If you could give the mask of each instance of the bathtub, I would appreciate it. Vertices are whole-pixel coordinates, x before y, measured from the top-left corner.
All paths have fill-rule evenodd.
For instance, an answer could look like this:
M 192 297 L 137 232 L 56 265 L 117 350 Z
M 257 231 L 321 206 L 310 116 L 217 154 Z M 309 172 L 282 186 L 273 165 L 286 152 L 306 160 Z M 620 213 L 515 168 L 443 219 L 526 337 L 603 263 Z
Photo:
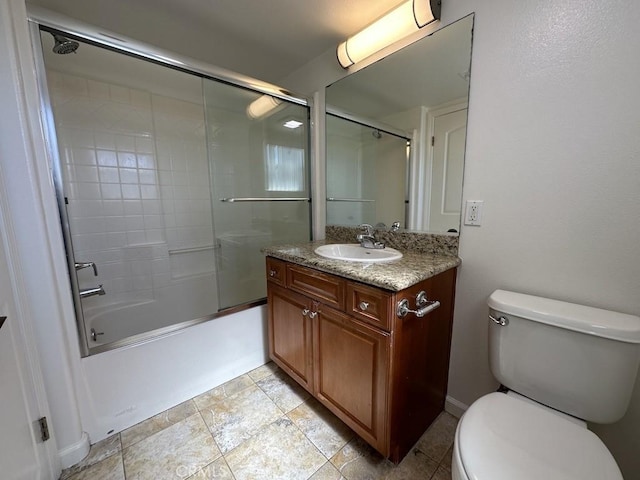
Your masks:
M 154 290 L 154 299 L 148 299 L 137 302 L 117 303 L 86 309 L 84 313 L 88 346 L 94 354 L 96 348 L 115 343 L 133 343 L 147 339 L 175 329 L 184 323 L 191 324 L 194 320 L 209 317 L 218 311 L 218 303 L 215 274 L 207 273 L 172 280 L 170 284 Z M 95 341 L 92 337 L 92 331 L 96 332 Z

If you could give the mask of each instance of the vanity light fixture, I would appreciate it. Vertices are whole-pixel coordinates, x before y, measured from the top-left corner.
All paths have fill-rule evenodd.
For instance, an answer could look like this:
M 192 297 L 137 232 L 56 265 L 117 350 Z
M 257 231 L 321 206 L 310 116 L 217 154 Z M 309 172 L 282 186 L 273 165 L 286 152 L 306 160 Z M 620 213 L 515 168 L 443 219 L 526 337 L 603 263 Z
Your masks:
M 295 129 L 301 126 L 304 123 L 294 120 L 289 120 L 282 125 L 285 127 L 291 129 Z
M 392 10 L 376 21 L 338 45 L 337 50 L 337 57 L 340 64 L 343 68 L 347 68 L 388 46 L 429 24 L 440 19 L 441 5 L 441 0 L 409 0 Z
M 276 98 L 269 95 L 263 95 L 249 104 L 246 110 L 247 115 L 251 118 L 256 119 L 263 117 L 270 113 L 283 103 L 283 102 Z

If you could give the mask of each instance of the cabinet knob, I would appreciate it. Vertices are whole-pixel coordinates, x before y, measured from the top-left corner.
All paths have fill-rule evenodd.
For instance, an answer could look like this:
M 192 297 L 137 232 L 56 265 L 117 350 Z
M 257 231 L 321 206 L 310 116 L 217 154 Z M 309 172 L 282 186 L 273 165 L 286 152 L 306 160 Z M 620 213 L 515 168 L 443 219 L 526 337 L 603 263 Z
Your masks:
M 303 316 L 307 316 L 309 314 L 310 310 L 306 308 L 302 310 L 302 314 Z
M 365 311 L 368 309 L 369 305 L 369 303 L 363 301 L 359 303 L 359 306 L 360 310 Z
M 314 311 L 309 313 L 309 317 L 312 319 L 316 317 L 318 313 Z
M 275 270 L 271 269 L 269 272 L 269 276 L 271 277 L 275 277 L 277 272 Z

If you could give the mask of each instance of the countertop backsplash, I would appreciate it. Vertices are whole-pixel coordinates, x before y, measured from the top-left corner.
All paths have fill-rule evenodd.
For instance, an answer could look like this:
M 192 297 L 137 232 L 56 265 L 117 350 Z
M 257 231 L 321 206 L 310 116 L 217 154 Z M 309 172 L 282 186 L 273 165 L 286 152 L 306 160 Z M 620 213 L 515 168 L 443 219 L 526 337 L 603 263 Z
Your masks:
M 401 251 L 408 251 L 435 255 L 458 256 L 458 251 L 459 238 L 457 235 L 445 234 L 435 234 L 420 232 L 400 231 L 396 232 L 377 230 L 375 234 L 376 239 L 383 242 L 389 247 L 397 249 Z M 325 229 L 326 242 L 331 243 L 357 243 L 356 236 L 360 233 L 362 233 L 362 229 L 356 226 L 345 226 L 327 225 Z

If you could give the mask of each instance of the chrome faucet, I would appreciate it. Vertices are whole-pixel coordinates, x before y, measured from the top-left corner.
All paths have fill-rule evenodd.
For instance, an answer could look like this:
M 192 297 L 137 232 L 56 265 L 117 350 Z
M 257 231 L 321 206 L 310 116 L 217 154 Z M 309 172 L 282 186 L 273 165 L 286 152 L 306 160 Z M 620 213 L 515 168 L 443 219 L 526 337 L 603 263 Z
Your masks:
M 101 284 L 97 287 L 79 291 L 79 294 L 80 298 L 84 298 L 97 295 L 105 295 L 105 291 L 102 284 Z
M 385 244 L 376 240 L 374 234 L 374 227 L 369 224 L 361 224 L 360 226 L 363 230 L 363 232 L 357 235 L 356 238 L 357 240 L 363 248 L 377 249 L 381 249 L 385 248 Z

